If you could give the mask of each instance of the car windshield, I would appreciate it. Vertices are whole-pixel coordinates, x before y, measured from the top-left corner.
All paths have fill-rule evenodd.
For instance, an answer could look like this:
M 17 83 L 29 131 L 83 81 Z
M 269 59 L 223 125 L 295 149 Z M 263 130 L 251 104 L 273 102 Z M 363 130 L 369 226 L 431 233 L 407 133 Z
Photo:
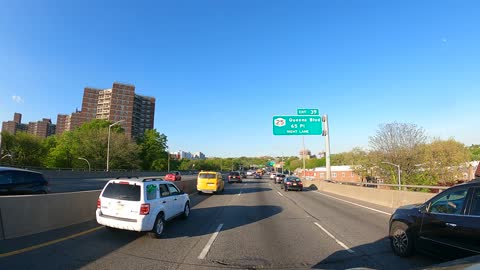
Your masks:
M 103 190 L 102 196 L 106 198 L 122 200 L 131 201 L 140 201 L 140 195 L 141 189 L 139 185 L 122 184 L 114 183 L 109 183 L 105 188 L 104 192 Z
M 480 55 L 480 0 L 169 0 L 129 1 L 107 0 L 0 0 L 0 270 L 19 269 L 323 269 L 426 269 L 445 260 L 480 253 L 480 199 L 474 196 L 480 184 L 472 180 L 480 177 Z M 440 194 L 462 185 L 470 187 L 457 194 Z

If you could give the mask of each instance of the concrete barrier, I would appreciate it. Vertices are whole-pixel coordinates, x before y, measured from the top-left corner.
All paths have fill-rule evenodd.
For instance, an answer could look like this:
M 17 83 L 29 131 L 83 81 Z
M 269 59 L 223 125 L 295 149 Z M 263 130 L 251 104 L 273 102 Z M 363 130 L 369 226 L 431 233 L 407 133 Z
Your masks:
M 95 219 L 96 202 L 100 194 L 101 190 L 89 191 L 38 195 L 4 196 L 0 197 L 0 240 L 19 237 L 61 228 Z M 196 179 L 194 180 L 178 181 L 174 183 L 182 190 L 189 194 L 196 193 Z
M 392 208 L 397 208 L 404 205 L 419 203 L 423 203 L 437 194 L 407 191 L 389 190 L 356 186 L 329 183 L 324 181 L 316 180 L 310 181 L 305 179 L 304 184 L 307 187 L 317 188 L 318 190 L 356 199 Z

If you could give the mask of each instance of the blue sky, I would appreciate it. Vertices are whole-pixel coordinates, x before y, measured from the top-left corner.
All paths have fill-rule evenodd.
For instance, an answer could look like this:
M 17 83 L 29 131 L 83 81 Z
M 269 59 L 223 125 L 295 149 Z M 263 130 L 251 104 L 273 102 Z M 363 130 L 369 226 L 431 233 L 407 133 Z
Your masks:
M 301 147 L 301 136 L 272 136 L 272 116 L 295 114 L 297 108 L 316 108 L 330 116 L 331 152 L 336 153 L 349 150 L 355 146 L 368 147 L 368 137 L 374 134 L 379 124 L 396 121 L 419 124 L 433 137 L 454 138 L 466 144 L 480 143 L 480 107 L 478 102 L 480 85 L 480 3 L 475 1 L 269 1 L 264 0 L 196 1 L 169 1 L 0 1 L 0 121 L 11 120 L 15 111 L 23 113 L 23 123 L 48 117 L 55 121 L 58 113 L 70 113 L 81 106 L 83 87 L 109 88 L 115 80 L 135 84 L 137 93 L 156 97 L 155 128 L 168 136 L 170 150 L 202 151 L 208 156 L 296 155 Z M 324 138 L 317 136 L 306 136 L 306 147 L 315 152 L 324 150 Z

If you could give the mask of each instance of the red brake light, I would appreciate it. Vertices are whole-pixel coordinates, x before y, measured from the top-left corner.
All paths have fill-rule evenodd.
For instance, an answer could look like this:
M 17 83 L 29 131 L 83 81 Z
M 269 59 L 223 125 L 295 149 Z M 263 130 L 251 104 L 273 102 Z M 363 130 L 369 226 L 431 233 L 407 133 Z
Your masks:
M 97 201 L 97 209 L 100 209 L 101 207 L 101 202 L 100 197 Z
M 287 182 L 287 185 L 291 185 L 293 183 L 291 182 Z
M 120 181 L 119 184 L 127 184 L 128 186 L 129 182 L 124 181 Z
M 150 210 L 150 204 L 148 203 L 144 204 L 142 204 L 140 208 L 140 215 L 148 215 Z

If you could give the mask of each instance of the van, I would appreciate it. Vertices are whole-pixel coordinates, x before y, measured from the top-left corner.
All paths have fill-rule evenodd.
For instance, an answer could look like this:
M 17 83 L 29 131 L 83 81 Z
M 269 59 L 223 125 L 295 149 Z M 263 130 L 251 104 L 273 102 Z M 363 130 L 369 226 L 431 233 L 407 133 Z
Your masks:
M 221 173 L 215 172 L 206 172 L 202 171 L 198 174 L 197 181 L 197 191 L 200 193 L 214 193 L 223 192 L 224 190 L 224 182 Z

